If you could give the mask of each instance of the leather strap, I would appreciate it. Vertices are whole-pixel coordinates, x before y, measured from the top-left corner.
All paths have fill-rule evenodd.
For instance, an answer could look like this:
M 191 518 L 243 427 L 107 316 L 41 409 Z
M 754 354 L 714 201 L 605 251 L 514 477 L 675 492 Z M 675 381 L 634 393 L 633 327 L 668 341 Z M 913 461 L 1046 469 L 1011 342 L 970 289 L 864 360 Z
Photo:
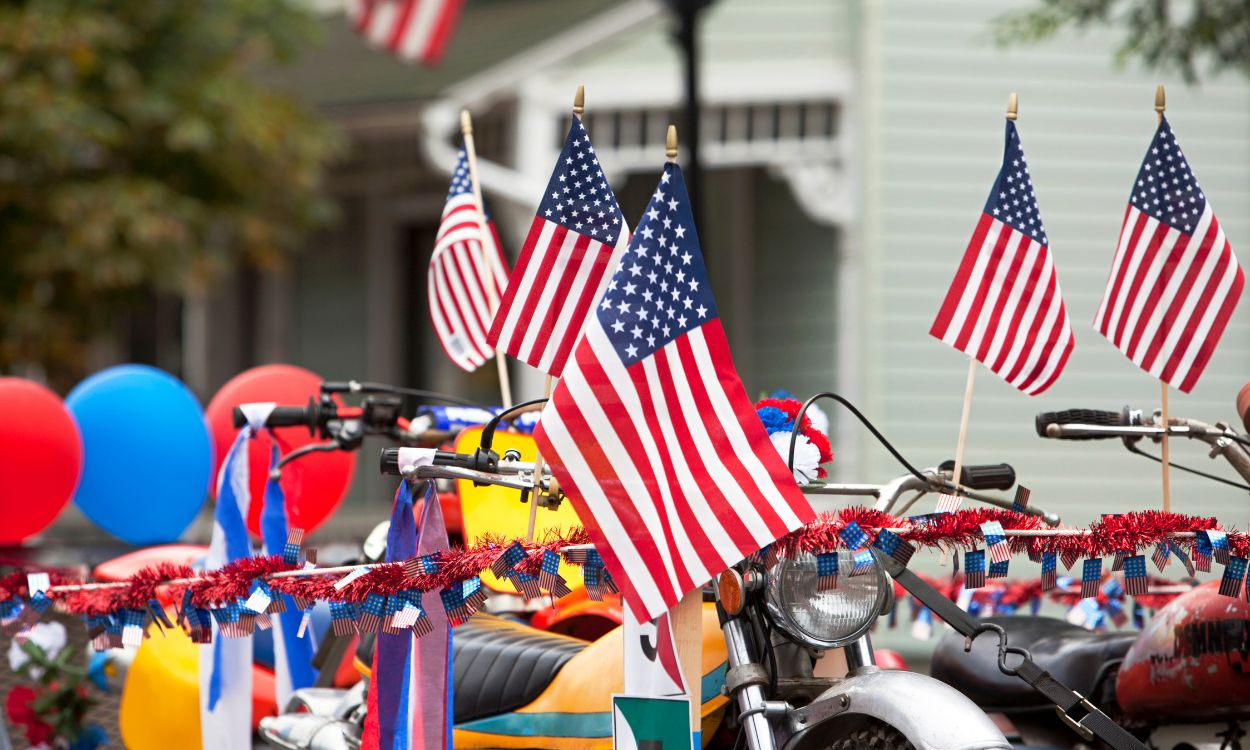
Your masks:
M 1034 662 L 1025 650 L 1008 646 L 1005 635 L 999 630 L 1000 669 L 1006 674 L 1017 676 L 1055 704 L 1063 721 L 1088 740 L 1096 736 L 1115 750 L 1147 750 L 1147 746 L 1118 725 L 1087 699 L 1058 681 Z M 988 626 L 966 612 L 889 555 L 874 547 L 872 551 L 878 563 L 901 585 L 940 618 L 970 641 L 985 632 L 994 632 L 996 626 Z M 1020 664 L 1006 662 L 1007 655 L 1020 656 Z

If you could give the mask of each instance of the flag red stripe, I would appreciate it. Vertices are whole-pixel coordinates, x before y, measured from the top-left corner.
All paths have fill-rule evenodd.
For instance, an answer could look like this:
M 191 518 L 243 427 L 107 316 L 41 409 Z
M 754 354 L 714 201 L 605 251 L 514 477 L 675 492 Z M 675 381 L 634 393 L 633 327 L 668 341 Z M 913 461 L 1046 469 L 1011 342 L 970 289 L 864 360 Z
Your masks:
M 1124 349 L 1124 332 L 1130 317 L 1137 306 L 1135 302 L 1140 294 L 1150 267 L 1161 250 L 1163 242 L 1171 228 L 1165 222 L 1158 222 L 1150 237 L 1142 244 L 1135 246 L 1133 252 L 1141 257 L 1126 293 L 1126 301 L 1133 302 L 1121 306 L 1121 311 L 1114 334 L 1111 339 L 1118 348 Z
M 582 264 L 587 260 L 587 251 L 591 244 L 591 238 L 574 232 L 576 239 L 568 255 L 568 260 L 562 272 L 555 280 L 554 290 L 548 284 L 548 306 L 538 326 L 538 333 L 536 341 L 544 343 L 544 348 L 548 345 L 553 334 L 557 333 L 556 328 L 559 314 L 567 303 L 566 299 Z
M 1183 258 L 1191 239 L 1188 235 L 1180 234 L 1169 251 L 1149 294 L 1143 295 L 1139 309 L 1137 323 L 1133 328 L 1126 344 L 1121 349 L 1131 359 L 1136 360 L 1137 351 L 1150 320 L 1161 303 L 1167 304 L 1163 297 L 1163 292 L 1172 280 L 1173 273 Z M 1184 294 L 1178 294 L 1165 309 L 1164 318 L 1155 334 L 1167 327 L 1176 308 L 1177 300 L 1184 300 Z M 1211 240 L 1207 238 L 1198 250 L 1198 254 L 1205 256 L 1204 250 L 1209 250 Z M 1191 265 L 1186 276 L 1196 272 L 1197 268 Z
M 1170 382 L 1190 349 L 1197 344 L 1198 348 L 1194 358 L 1195 364 L 1200 357 L 1204 364 L 1212 352 L 1222 330 L 1222 325 L 1217 332 L 1214 326 L 1201 337 L 1194 336 L 1198 327 L 1210 306 L 1217 303 L 1216 292 L 1228 270 L 1230 264 L 1217 262 L 1215 270 L 1207 278 L 1201 294 L 1196 297 L 1194 308 L 1176 347 L 1172 350 L 1160 378 L 1166 382 Z M 1227 295 L 1222 301 L 1224 306 L 1228 304 Z M 1232 297 L 1234 306 L 1237 298 Z
M 488 339 L 496 347 L 515 356 L 515 347 L 519 342 L 521 328 L 518 326 L 507 332 L 503 331 L 507 321 L 507 313 L 512 307 L 520 291 L 519 284 L 509 284 L 503 293 L 500 307 L 492 324 Z M 517 265 L 513 272 L 513 279 L 524 280 L 533 260 L 533 249 L 546 223 L 542 218 L 534 217 L 519 255 Z
M 427 65 L 434 65 L 440 62 L 451 38 L 456 23 L 462 11 L 464 0 L 442 0 L 442 6 L 440 15 L 433 28 L 425 49 L 422 55 L 422 61 Z
M 401 47 L 404 38 L 412 21 L 412 17 L 415 11 L 418 2 L 429 2 L 433 0 L 392 0 L 387 0 L 399 6 L 399 10 L 383 46 L 391 52 L 397 52 Z
M 1003 224 L 994 246 L 990 253 L 983 275 L 975 292 L 971 309 L 978 312 L 975 316 L 971 316 L 965 321 L 959 336 L 956 340 L 954 347 L 962 351 L 967 351 L 968 343 L 975 331 L 980 314 L 1007 244 L 1015 233 L 1010 227 Z
M 930 329 L 930 335 L 943 340 L 950 327 L 979 255 L 986 236 L 994 221 L 989 215 L 983 213 L 968 244 L 956 274 L 943 301 L 937 317 Z
M 1009 238 L 1008 244 L 1014 244 L 1014 249 L 1010 254 L 1005 274 L 1001 284 L 996 291 L 996 298 L 987 324 L 983 333 L 976 359 L 983 362 L 987 359 L 1002 317 L 1002 314 L 1010 296 L 1010 292 L 1022 267 L 1031 240 L 1025 235 L 1012 232 L 1013 236 Z
M 1149 217 L 1130 208 L 1122 226 L 1122 234 L 1127 228 L 1130 234 L 1119 267 L 1114 269 L 1114 280 L 1109 279 L 1108 286 L 1110 290 L 1106 296 L 1106 312 L 1099 329 L 1102 334 L 1110 339 L 1110 331 L 1111 321 L 1122 314 L 1124 303 L 1121 296 L 1131 259 L 1135 253 L 1135 249 Z
M 1028 340 L 1025 346 L 1021 347 L 1017 359 L 1026 358 L 1036 340 L 1036 330 L 1022 328 L 1023 318 L 1031 302 L 1039 293 L 1039 289 L 1044 283 L 1049 290 L 1051 284 L 1041 278 L 1048 252 L 1043 246 L 1037 253 L 1032 266 L 1024 279 L 1021 296 L 1006 329 L 1010 333 L 1001 348 L 999 355 L 992 364 L 986 363 L 993 372 L 1002 372 L 1007 359 L 1012 350 L 1011 335 L 1025 335 Z M 1039 305 L 1038 314 L 1044 314 L 1044 310 Z
M 1140 361 L 1140 366 L 1147 371 L 1153 370 L 1155 362 L 1169 335 L 1175 326 L 1182 323 L 1180 317 L 1202 272 L 1203 265 L 1210 256 L 1215 240 L 1221 235 L 1218 223 L 1213 219 L 1208 226 L 1208 230 L 1201 240 L 1194 258 L 1165 312 Z M 1145 305 L 1152 315 L 1162 298 L 1162 293 L 1157 293 L 1146 299 Z M 1138 361 L 1136 345 L 1122 349 L 1131 360 Z M 1132 344 L 1139 341 L 1147 326 L 1143 325 L 1135 333 Z M 1163 290 L 1170 279 L 1161 277 L 1158 283 L 1159 292 Z M 1177 245 L 1187 245 L 1192 238 L 1182 234 L 1183 240 Z M 1150 315 L 1143 312 L 1142 320 L 1148 322 Z M 1200 315 L 1195 308 L 1190 315 Z M 1200 300 L 1198 304 L 1205 308 L 1205 304 Z
M 560 254 L 559 250 L 564 244 L 570 230 L 560 225 L 555 225 L 554 230 L 541 258 L 536 277 L 540 282 L 529 289 L 523 303 L 518 324 L 518 332 L 509 351 L 523 361 L 533 363 L 532 358 L 523 353 L 524 343 L 524 334 L 536 321 L 535 314 L 540 302 L 546 297 L 551 284 L 559 279 L 552 279 L 552 273 Z M 547 304 L 551 305 L 555 300 L 546 299 Z
M 597 299 L 607 277 L 610 272 L 611 249 L 598 243 L 591 259 L 591 271 L 578 296 L 573 313 L 553 357 L 550 371 L 554 375 L 559 375 L 581 333 L 581 321 L 585 321 Z
M 1244 286 L 1244 273 L 1240 267 L 1235 267 L 1233 282 L 1221 306 L 1211 327 L 1204 337 L 1203 343 L 1190 367 L 1189 372 L 1178 387 L 1182 392 L 1189 393 L 1193 388 L 1208 362 L 1241 296 Z M 1226 245 L 1229 262 L 1236 263 L 1232 255 L 1231 247 Z

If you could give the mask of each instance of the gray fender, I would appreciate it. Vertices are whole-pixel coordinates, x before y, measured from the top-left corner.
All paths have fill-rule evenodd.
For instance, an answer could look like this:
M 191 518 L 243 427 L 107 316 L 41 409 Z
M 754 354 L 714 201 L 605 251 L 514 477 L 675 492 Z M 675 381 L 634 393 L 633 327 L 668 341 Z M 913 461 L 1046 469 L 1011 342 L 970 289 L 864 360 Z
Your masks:
M 872 717 L 896 728 L 919 750 L 1010 750 L 1012 746 L 985 713 L 961 693 L 942 682 L 917 673 L 868 667 L 835 685 L 798 713 L 791 721 L 791 729 L 797 733 L 785 745 L 785 750 L 798 750 L 822 746 L 838 733 L 838 725 L 853 721 L 856 715 Z

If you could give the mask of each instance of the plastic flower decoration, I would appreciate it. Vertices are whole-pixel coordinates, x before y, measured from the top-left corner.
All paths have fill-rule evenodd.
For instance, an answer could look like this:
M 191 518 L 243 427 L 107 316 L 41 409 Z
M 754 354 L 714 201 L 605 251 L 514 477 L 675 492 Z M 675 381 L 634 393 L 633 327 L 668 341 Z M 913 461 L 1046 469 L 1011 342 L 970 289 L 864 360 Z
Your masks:
M 49 660 L 54 660 L 67 643 L 67 633 L 65 628 L 60 622 L 53 621 L 37 623 L 30 629 L 28 640 L 38 646 Z M 7 654 L 10 669 L 18 673 L 31 659 L 29 652 L 23 649 L 18 639 L 14 639 L 11 643 Z M 30 668 L 30 677 L 36 681 L 42 678 L 43 668 L 33 664 Z
M 820 465 L 832 461 L 832 452 L 827 436 L 814 426 L 811 419 L 805 414 L 799 429 L 799 434 L 795 442 L 795 451 L 793 467 L 794 479 L 801 484 L 825 478 L 826 472 Z M 760 400 L 756 405 L 756 410 L 774 446 L 783 460 L 788 461 L 791 435 L 795 420 L 802 405 L 796 398 L 777 398 L 785 392 L 780 392 L 772 397 Z

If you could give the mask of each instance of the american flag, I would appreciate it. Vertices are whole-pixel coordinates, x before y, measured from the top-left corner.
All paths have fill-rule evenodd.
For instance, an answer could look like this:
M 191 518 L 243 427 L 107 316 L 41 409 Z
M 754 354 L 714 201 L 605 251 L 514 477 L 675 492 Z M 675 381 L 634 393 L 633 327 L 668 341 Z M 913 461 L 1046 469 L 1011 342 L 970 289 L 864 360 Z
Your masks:
M 486 338 L 494 310 L 498 306 L 499 292 L 507 284 L 508 271 L 493 225 L 488 225 L 489 230 L 483 243 L 482 223 L 475 199 L 465 151 L 461 149 L 444 208 L 428 273 L 428 300 L 432 323 L 447 356 L 462 369 L 472 372 L 495 356 Z M 486 273 L 488 261 L 494 280 Z
M 1058 378 L 1074 346 L 1074 337 L 1062 297 L 1032 183 L 1015 124 L 1007 120 L 1003 163 L 971 239 L 929 334 L 980 361 L 1014 387 L 1033 396 L 1044 391 Z
M 1144 555 L 1134 555 L 1125 558 L 1123 567 L 1125 579 L 1125 589 L 1128 594 L 1134 596 L 1141 596 L 1148 593 L 1148 581 Z
M 553 376 L 560 376 L 594 306 L 598 300 L 629 240 L 627 228 L 613 191 L 606 180 L 580 118 L 574 115 L 566 141 L 522 248 L 514 272 L 490 329 L 489 344 Z
M 1141 369 L 1186 393 L 1191 390 L 1204 370 L 1245 285 L 1242 270 L 1165 117 L 1161 120 L 1133 187 L 1105 292 L 1093 326 Z
M 567 492 L 635 617 L 651 620 L 730 565 L 814 518 L 814 513 L 767 436 L 736 373 L 709 285 L 680 168 L 668 164 L 632 239 L 542 415 L 535 436 L 562 488 Z
M 434 65 L 440 60 L 455 29 L 465 0 L 350 0 L 349 13 L 350 21 L 357 32 L 372 45 L 408 61 Z

